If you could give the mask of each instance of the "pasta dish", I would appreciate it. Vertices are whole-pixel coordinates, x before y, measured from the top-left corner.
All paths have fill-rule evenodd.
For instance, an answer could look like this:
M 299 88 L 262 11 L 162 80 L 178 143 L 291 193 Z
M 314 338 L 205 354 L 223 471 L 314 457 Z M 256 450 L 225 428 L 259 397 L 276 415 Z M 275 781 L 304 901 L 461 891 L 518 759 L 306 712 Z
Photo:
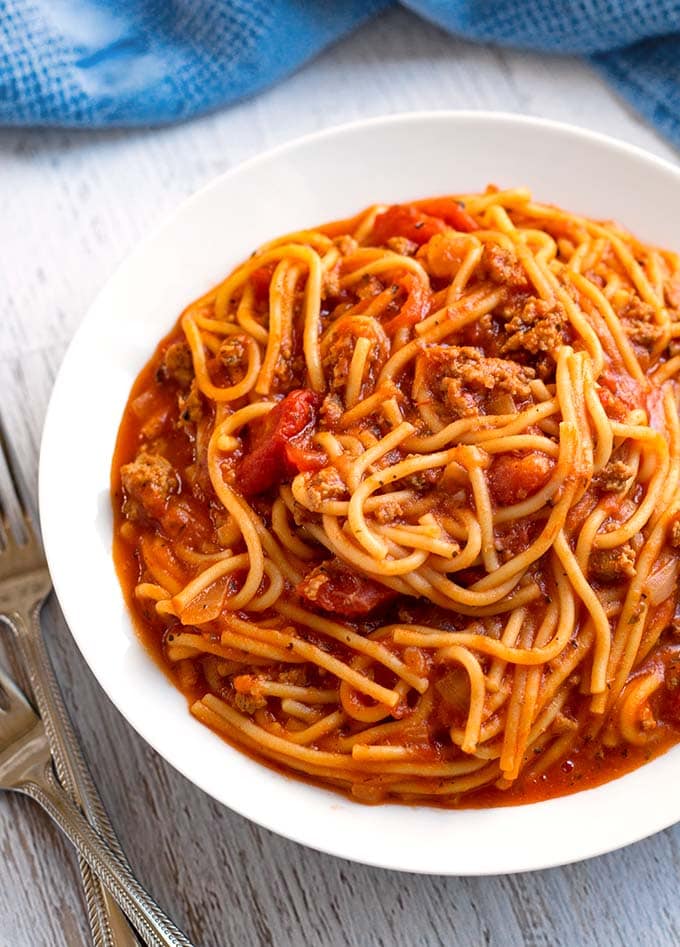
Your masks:
M 370 208 L 351 219 L 289 234 L 262 245 L 215 288 L 189 306 L 136 380 L 123 417 L 113 462 L 114 552 L 119 576 L 139 633 L 189 699 L 192 714 L 238 747 L 276 767 L 368 802 L 402 801 L 461 807 L 526 802 L 596 785 L 637 766 L 680 740 L 680 616 L 676 584 L 680 567 L 680 261 L 674 253 L 645 244 L 614 223 L 595 221 L 533 200 L 527 189 L 487 191 Z

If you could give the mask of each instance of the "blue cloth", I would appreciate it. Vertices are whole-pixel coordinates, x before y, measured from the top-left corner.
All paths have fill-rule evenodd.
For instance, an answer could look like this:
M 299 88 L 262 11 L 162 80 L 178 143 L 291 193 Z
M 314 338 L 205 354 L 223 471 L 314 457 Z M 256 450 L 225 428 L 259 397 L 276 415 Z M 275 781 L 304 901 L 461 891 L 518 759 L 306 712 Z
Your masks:
M 0 0 L 0 125 L 115 126 L 148 125 L 176 121 L 237 100 L 270 85 L 374 15 L 394 4 L 395 0 Z M 680 146 L 680 0 L 404 0 L 405 6 L 453 34 L 481 42 L 585 55 L 628 101 L 674 143 Z

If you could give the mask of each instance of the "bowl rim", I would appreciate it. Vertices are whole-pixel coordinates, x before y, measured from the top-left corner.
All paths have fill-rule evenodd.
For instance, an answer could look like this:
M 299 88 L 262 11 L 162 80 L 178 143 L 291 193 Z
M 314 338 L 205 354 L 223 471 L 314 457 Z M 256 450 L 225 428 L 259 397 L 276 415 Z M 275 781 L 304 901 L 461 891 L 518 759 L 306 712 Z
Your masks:
M 422 874 L 455 875 L 488 875 L 541 869 L 566 864 L 609 852 L 649 836 L 680 820 L 680 802 L 672 816 L 651 806 L 643 822 L 632 821 L 613 838 L 608 834 L 598 842 L 584 843 L 581 850 L 556 857 L 547 853 L 489 867 L 474 866 L 465 870 L 438 865 L 435 869 L 409 858 L 409 853 L 398 857 L 364 851 L 359 854 L 344 847 L 343 843 L 310 838 L 307 829 L 282 825 L 274 806 L 270 813 L 255 812 L 244 802 L 227 801 L 211 782 L 193 775 L 179 755 L 160 748 L 158 739 L 120 697 L 120 690 L 105 674 L 73 605 L 73 596 L 61 558 L 64 547 L 62 538 L 56 532 L 55 499 L 51 494 L 51 477 L 59 458 L 59 432 L 62 403 L 67 394 L 71 365 L 77 362 L 79 346 L 98 317 L 98 313 L 112 287 L 184 214 L 191 213 L 205 198 L 231 180 L 305 147 L 365 130 L 439 122 L 524 127 L 568 137 L 605 148 L 671 174 L 680 186 L 680 170 L 667 160 L 614 137 L 555 120 L 497 111 L 461 110 L 428 110 L 403 112 L 357 120 L 299 136 L 253 156 L 218 175 L 181 202 L 138 242 L 111 274 L 87 310 L 68 347 L 56 377 L 45 418 L 40 451 L 39 482 L 39 506 L 46 553 L 56 593 L 72 635 L 84 659 L 112 703 L 138 734 L 184 777 L 224 805 L 266 829 L 322 852 L 376 867 Z M 432 813 L 511 813 L 523 809 L 538 809 L 615 786 L 620 780 L 611 781 L 595 790 L 588 790 L 569 796 L 520 807 L 503 807 L 487 810 L 448 810 L 408 805 L 408 810 Z M 314 792 L 329 795 L 338 808 L 343 798 L 314 786 Z M 296 787 L 306 785 L 291 778 Z M 389 808 L 397 810 L 401 807 L 390 804 Z M 287 779 L 277 772 L 276 779 Z M 358 803 L 347 803 L 355 810 Z

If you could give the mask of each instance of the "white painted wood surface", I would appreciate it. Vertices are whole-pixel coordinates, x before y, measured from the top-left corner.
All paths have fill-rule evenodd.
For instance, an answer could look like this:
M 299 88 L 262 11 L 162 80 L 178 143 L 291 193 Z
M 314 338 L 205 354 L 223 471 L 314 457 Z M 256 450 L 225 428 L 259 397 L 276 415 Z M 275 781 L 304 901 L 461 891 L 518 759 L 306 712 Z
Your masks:
M 303 133 L 352 119 L 396 111 L 451 108 L 502 109 L 569 121 L 615 135 L 677 161 L 677 155 L 622 104 L 587 66 L 575 60 L 499 51 L 456 41 L 407 13 L 395 11 L 372 23 L 275 88 L 243 104 L 175 128 L 149 131 L 80 132 L 0 130 L 0 409 L 21 453 L 27 477 L 35 488 L 39 436 L 50 389 L 63 352 L 94 295 L 128 250 L 182 199 L 212 177 L 252 154 Z M 309 851 L 258 828 L 217 805 L 165 764 L 127 725 L 105 697 L 79 656 L 53 601 L 45 613 L 45 627 L 57 669 L 95 777 L 134 868 L 159 901 L 200 947 L 316 945 L 409 945 L 531 945 L 677 945 L 680 941 L 680 826 L 620 852 L 572 866 L 535 874 L 483 879 L 441 879 L 391 873 L 354 865 Z M 24 799 L 0 797 L 0 947 L 81 947 L 89 942 L 74 857 L 40 812 Z

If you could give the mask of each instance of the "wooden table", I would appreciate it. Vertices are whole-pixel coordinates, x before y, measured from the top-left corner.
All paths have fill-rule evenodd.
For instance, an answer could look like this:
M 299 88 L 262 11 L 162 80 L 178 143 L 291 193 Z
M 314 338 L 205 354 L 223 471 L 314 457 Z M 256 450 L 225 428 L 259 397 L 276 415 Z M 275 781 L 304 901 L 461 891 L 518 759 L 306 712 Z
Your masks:
M 0 409 L 19 448 L 29 480 L 35 486 L 40 430 L 54 376 L 69 341 L 95 294 L 129 249 L 181 200 L 205 182 L 250 155 L 305 132 L 357 118 L 404 110 L 458 108 L 509 110 L 570 121 L 614 135 L 672 159 L 678 156 L 616 98 L 590 68 L 576 60 L 502 51 L 458 42 L 407 13 L 395 11 L 372 23 L 275 88 L 245 103 L 172 129 L 105 132 L 0 130 Z M 366 868 L 310 851 L 264 831 L 216 804 L 163 762 L 128 726 L 106 698 L 79 655 L 54 601 L 44 615 L 54 661 L 95 777 L 131 862 L 142 880 L 200 947 L 239 945 L 497 945 L 675 945 L 680 943 L 680 826 L 608 857 L 540 873 L 481 879 L 421 877 Z M 0 947 L 81 947 L 89 942 L 75 859 L 40 811 L 24 799 L 0 797 Z

